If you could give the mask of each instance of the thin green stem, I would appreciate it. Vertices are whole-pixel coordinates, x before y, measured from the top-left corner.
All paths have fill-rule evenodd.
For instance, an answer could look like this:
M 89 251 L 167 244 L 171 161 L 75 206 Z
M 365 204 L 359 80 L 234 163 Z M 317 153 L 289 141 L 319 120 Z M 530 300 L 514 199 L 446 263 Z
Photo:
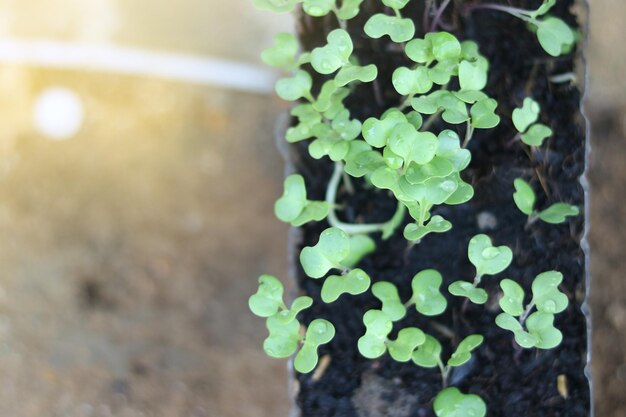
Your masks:
M 520 316 L 519 321 L 522 326 L 523 326 L 530 313 L 535 305 L 535 304 L 534 300 L 531 300 L 531 301 L 527 306 L 523 314 Z
M 474 132 L 474 128 L 471 124 L 471 119 L 468 119 L 467 123 L 466 133 L 464 141 L 462 145 L 463 148 L 466 148 L 470 141 L 472 137 Z

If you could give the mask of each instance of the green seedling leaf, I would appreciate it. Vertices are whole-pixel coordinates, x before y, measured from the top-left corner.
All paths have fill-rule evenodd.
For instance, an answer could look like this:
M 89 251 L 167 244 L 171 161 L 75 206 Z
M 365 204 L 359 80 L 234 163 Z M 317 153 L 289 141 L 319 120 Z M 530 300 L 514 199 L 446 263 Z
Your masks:
M 431 161 L 425 164 L 421 165 L 415 163 L 411 163 L 406 171 L 405 175 L 408 182 L 412 184 L 424 184 L 428 179 L 435 178 L 447 177 L 455 171 L 455 167 L 449 160 L 439 156 L 435 156 Z
M 545 125 L 541 124 L 534 124 L 529 128 L 528 132 L 521 134 L 521 141 L 530 146 L 536 146 L 538 147 L 542 145 L 544 140 L 549 137 L 552 136 L 553 132 L 551 128 Z
M 396 286 L 389 282 L 381 281 L 372 285 L 372 294 L 382 302 L 382 311 L 393 321 L 397 321 L 403 318 L 406 314 L 406 308 L 400 299 Z
M 316 366 L 318 362 L 318 355 L 317 351 L 320 345 L 325 344 L 331 341 L 335 334 L 335 328 L 329 321 L 322 319 L 314 319 L 309 325 L 307 329 L 303 345 L 301 349 L 296 356 L 294 360 L 294 367 L 298 372 L 305 373 L 311 372 Z
M 254 6 L 258 9 L 271 11 L 277 13 L 285 13 L 290 12 L 294 9 L 295 5 L 302 0 L 254 0 Z
M 392 76 L 392 83 L 394 87 L 399 94 L 404 96 L 409 95 L 424 94 L 431 90 L 433 84 L 428 75 L 428 68 L 421 66 L 413 70 L 405 67 L 400 67 L 395 70 Z
M 499 305 L 504 312 L 512 316 L 521 316 L 524 311 L 523 303 L 525 294 L 523 288 L 516 282 L 510 279 L 503 279 L 500 283 L 500 287 L 502 288 L 503 294 L 499 301 Z
M 568 297 L 558 289 L 563 279 L 563 275 L 557 271 L 547 271 L 536 276 L 532 285 L 533 301 L 536 306 L 538 311 L 551 314 L 556 314 L 565 310 L 569 302 Z
M 342 294 L 347 293 L 353 295 L 358 295 L 368 290 L 370 285 L 370 278 L 362 269 L 354 269 L 347 274 L 342 276 L 332 275 L 326 278 L 322 288 L 321 295 L 322 300 L 326 303 L 330 303 L 336 301 Z
M 276 318 L 282 323 L 287 323 L 296 320 L 297 315 L 302 311 L 310 307 L 313 303 L 313 299 L 307 296 L 300 296 L 295 299 L 292 303 L 290 309 L 282 311 L 276 314 Z
M 400 199 L 410 199 L 416 201 L 427 203 L 431 206 L 435 205 L 442 204 L 457 190 L 458 183 L 453 175 L 442 178 L 432 178 L 428 180 L 423 184 L 412 184 L 407 181 L 405 177 L 400 177 L 398 181 L 398 186 L 401 196 L 395 195 Z
M 380 120 L 375 118 L 369 118 L 363 123 L 362 130 L 363 137 L 368 144 L 376 148 L 381 148 L 387 145 L 388 138 L 396 125 L 407 122 L 405 115 L 396 108 L 385 113 Z
M 383 157 L 381 156 L 380 152 L 372 150 L 370 145 L 365 142 L 360 140 L 350 142 L 350 149 L 348 153 L 344 158 L 345 164 L 344 168 L 345 172 L 352 176 L 358 178 L 374 171 L 378 168 L 384 165 Z
M 471 62 L 464 60 L 459 64 L 459 79 L 461 90 L 478 91 L 484 89 L 487 83 L 488 66 L 487 62 L 484 58 L 475 62 Z
M 390 356 L 395 360 L 399 362 L 408 362 L 412 357 L 413 353 L 417 347 L 423 344 L 426 340 L 426 336 L 423 331 L 417 328 L 412 327 L 403 329 L 398 332 L 398 336 L 395 341 L 387 340 L 387 346 Z
M 430 80 L 434 83 L 443 86 L 447 85 L 450 81 L 452 77 L 458 74 L 458 64 L 457 60 L 453 59 L 449 59 L 438 62 L 434 67 L 429 68 L 428 73 Z
M 396 10 L 400 10 L 405 7 L 409 0 L 382 0 L 383 4 L 391 8 Z
M 276 201 L 274 209 L 276 217 L 282 221 L 286 222 L 290 222 L 296 219 L 302 212 L 307 204 L 307 197 L 304 179 L 301 175 L 294 174 L 287 177 L 284 182 L 284 192 L 281 198 Z
M 315 17 L 319 17 L 327 15 L 331 11 L 335 5 L 335 0 L 303 0 L 303 4 L 302 7 L 304 12 L 309 15 Z
M 251 311 L 256 315 L 260 317 L 269 317 L 274 315 L 278 312 L 280 308 L 285 306 L 283 300 L 283 295 L 284 289 L 282 284 L 276 277 L 269 275 L 263 275 L 258 278 L 259 283 L 259 287 L 256 293 L 249 298 L 248 304 Z
M 538 21 L 537 37 L 543 49 L 550 55 L 555 57 L 559 56 L 565 51 L 570 49 L 575 42 L 575 33 L 563 20 L 553 17 L 549 17 L 541 21 Z
M 455 387 L 450 387 L 444 389 L 436 396 L 433 407 L 437 417 L 482 417 L 486 416 L 487 410 L 486 404 L 479 396 L 472 394 L 464 394 Z
M 461 58 L 468 61 L 472 62 L 478 60 L 481 56 L 479 52 L 479 48 L 477 43 L 473 41 L 467 40 L 462 42 L 461 43 Z
M 363 317 L 363 322 L 366 328 L 365 334 L 361 337 L 359 339 L 357 344 L 359 352 L 365 357 L 369 359 L 374 359 L 383 355 L 386 350 L 386 343 L 387 337 L 391 331 L 393 326 L 391 319 L 381 310 L 368 310 Z
M 472 303 L 477 304 L 484 304 L 488 299 L 488 295 L 486 291 L 480 288 L 476 288 L 472 283 L 465 281 L 456 281 L 449 285 L 448 289 L 451 294 L 456 296 L 460 296 L 468 298 Z
M 437 90 L 427 95 L 423 96 L 416 97 L 411 100 L 411 105 L 415 111 L 417 111 L 422 114 L 426 114 L 429 115 L 437 113 L 439 110 L 439 98 L 447 93 L 447 92 L 441 90 Z
M 342 29 L 335 29 L 328 34 L 327 39 L 327 45 L 322 47 L 315 48 L 311 53 L 311 64 L 315 71 L 321 74 L 329 74 L 333 73 L 343 66 L 349 63 L 349 58 L 353 50 L 353 46 L 351 38 L 348 32 Z
M 460 174 L 458 172 L 452 175 L 455 179 L 457 186 L 456 190 L 445 200 L 445 204 L 451 205 L 455 205 L 462 204 L 470 200 L 474 195 L 474 190 L 471 185 L 466 183 L 460 178 Z
M 278 96 L 287 101 L 295 101 L 301 98 L 310 96 L 310 92 L 312 85 L 312 79 L 308 72 L 302 70 L 298 70 L 293 77 L 284 78 L 277 81 L 275 89 Z
M 440 291 L 442 283 L 442 277 L 440 273 L 433 269 L 428 269 L 420 272 L 413 277 L 411 285 L 413 294 L 411 300 L 415 305 L 417 311 L 422 314 L 428 316 L 433 316 L 438 315 L 444 312 L 447 306 L 447 301 Z
M 447 123 L 454 124 L 458 124 L 466 122 L 469 118 L 467 110 L 467 105 L 453 94 L 448 92 L 444 92 L 438 96 L 438 106 L 443 109 L 442 117 Z
M 337 18 L 344 20 L 349 20 L 357 16 L 359 12 L 360 5 L 365 0 L 343 0 L 340 8 L 337 12 Z
M 451 93 L 460 100 L 468 104 L 473 104 L 478 101 L 489 98 L 486 94 L 481 91 L 469 90 L 464 90 L 460 91 L 456 91 Z
M 502 313 L 497 316 L 495 321 L 497 326 L 505 330 L 513 332 L 516 343 L 523 348 L 531 348 L 535 346 L 538 341 L 537 337 L 536 337 L 525 331 L 519 321 L 514 317 L 506 313 Z
M 402 158 L 393 152 L 388 146 L 383 149 L 383 160 L 386 166 L 393 170 L 396 170 L 401 168 L 404 162 Z
M 506 246 L 502 246 L 496 247 L 492 246 L 491 239 L 486 235 L 480 234 L 475 236 L 470 240 L 468 248 L 468 258 L 475 267 L 477 272 L 477 276 L 488 275 L 495 275 L 505 270 L 510 264 L 512 260 L 512 251 Z
M 295 227 L 299 227 L 309 222 L 314 221 L 318 222 L 326 218 L 330 210 L 330 204 L 326 202 L 320 201 L 308 201 L 304 209 L 298 217 L 291 222 L 291 225 Z
M 350 64 L 346 64 L 340 69 L 335 78 L 335 83 L 338 87 L 342 87 L 352 82 L 358 81 L 363 82 L 370 82 L 376 79 L 378 73 L 377 68 L 374 64 L 371 64 L 366 66 L 362 66 Z
M 458 346 L 455 352 L 451 356 L 447 363 L 448 366 L 455 367 L 461 366 L 467 362 L 471 359 L 471 352 L 477 347 L 482 344 L 484 339 L 482 335 L 475 334 L 466 337 Z
M 516 205 L 521 212 L 525 214 L 530 216 L 534 211 L 535 199 L 536 199 L 535 194 L 531 186 L 527 182 L 520 178 L 516 178 L 514 182 L 515 193 L 513 194 L 513 198 Z
M 407 43 L 405 47 L 405 52 L 408 57 L 414 62 L 422 64 L 432 62 L 435 58 L 432 52 L 432 44 L 429 40 L 418 38 L 419 39 L 414 39 Z
M 328 80 L 323 84 L 317 99 L 312 105 L 313 110 L 318 114 L 327 111 L 330 107 L 332 102 L 333 96 L 338 92 L 339 88 L 333 80 Z
M 322 117 L 316 109 L 310 104 L 298 104 L 291 110 L 290 114 L 298 119 L 298 124 L 288 129 L 286 133 L 286 139 L 289 143 L 293 143 L 313 137 L 313 127 L 322 122 Z
M 453 130 L 443 130 L 438 136 L 439 141 L 438 148 L 436 152 L 436 156 L 444 158 L 451 162 L 455 170 L 459 172 L 465 169 L 469 164 L 471 160 L 471 154 L 469 150 L 461 148 L 461 142 L 459 136 Z
M 268 356 L 275 358 L 285 358 L 290 356 L 297 350 L 300 339 L 300 325 L 298 321 L 294 320 L 286 322 L 282 321 L 275 315 L 267 318 L 266 322 L 266 326 L 269 332 L 269 336 L 265 340 L 263 344 L 264 350 Z
M 322 232 L 318 242 L 315 246 L 303 248 L 300 254 L 300 260 L 305 273 L 312 278 L 322 278 L 331 268 L 342 269 L 341 263 L 350 253 L 350 241 L 348 235 L 339 228 L 331 227 Z
M 369 18 L 364 27 L 365 32 L 370 38 L 378 39 L 386 35 L 390 37 L 393 42 L 400 43 L 409 41 L 415 36 L 415 27 L 413 21 L 410 19 L 387 15 L 378 13 Z
M 540 212 L 538 215 L 541 220 L 547 223 L 553 224 L 557 224 L 562 223 L 566 221 L 568 217 L 578 216 L 580 212 L 578 207 L 569 204 L 563 203 L 555 203 L 546 209 Z
M 396 170 L 385 166 L 378 169 L 372 173 L 371 180 L 372 184 L 378 188 L 383 189 L 387 189 L 392 190 L 395 194 L 399 188 L 398 181 L 400 177 Z
M 426 225 L 422 226 L 415 223 L 411 223 L 407 224 L 404 230 L 404 238 L 410 241 L 419 241 L 427 235 L 431 233 L 443 233 L 448 231 L 452 228 L 452 224 L 439 215 L 434 215 Z
M 492 99 L 484 99 L 477 102 L 471 107 L 470 111 L 472 122 L 472 127 L 482 129 L 489 129 L 498 125 L 500 121 L 500 117 L 494 113 L 497 106 L 496 100 Z
M 412 359 L 415 364 L 421 367 L 428 368 L 436 367 L 440 364 L 442 347 L 440 343 L 433 337 L 429 335 L 425 335 L 425 341 L 420 345 L 417 348 L 412 355 Z
M 350 237 L 350 252 L 349 256 L 342 261 L 342 265 L 348 268 L 352 268 L 358 264 L 364 257 L 371 253 L 375 251 L 376 247 L 376 243 L 372 238 L 367 235 L 362 234 L 360 235 L 354 235 Z
M 533 336 L 537 338 L 537 341 L 534 346 L 541 349 L 551 349 L 557 346 L 561 343 L 563 337 L 561 332 L 553 326 L 554 320 L 554 315 L 552 314 L 541 312 L 535 312 L 529 316 L 526 322 L 526 327 L 528 328 L 528 332 Z
M 416 130 L 414 126 L 407 122 L 403 123 L 398 123 L 391 131 L 388 141 L 388 146 L 393 153 L 401 157 L 404 161 L 405 165 L 415 162 L 419 164 L 425 164 L 431 161 L 434 157 L 436 153 L 438 145 L 438 139 L 432 132 L 420 132 Z
M 521 133 L 525 132 L 528 128 L 530 126 L 537 121 L 540 111 L 540 107 L 538 103 L 531 98 L 528 97 L 524 99 L 522 107 L 514 109 L 512 113 L 512 117 L 513 123 L 516 129 Z
M 290 33 L 278 33 L 274 39 L 274 46 L 263 51 L 261 55 L 261 58 L 264 63 L 271 66 L 290 69 L 297 66 L 296 58 L 295 58 L 299 48 L 297 39 Z
M 423 118 L 421 114 L 415 111 L 410 111 L 410 112 L 406 114 L 406 117 L 407 121 L 415 127 L 415 129 L 419 130 L 422 126 L 423 122 Z
M 450 59 L 457 60 L 461 54 L 461 45 L 455 36 L 447 32 L 441 31 L 443 32 L 431 32 L 426 34 L 425 39 L 432 44 L 432 55 L 439 61 Z

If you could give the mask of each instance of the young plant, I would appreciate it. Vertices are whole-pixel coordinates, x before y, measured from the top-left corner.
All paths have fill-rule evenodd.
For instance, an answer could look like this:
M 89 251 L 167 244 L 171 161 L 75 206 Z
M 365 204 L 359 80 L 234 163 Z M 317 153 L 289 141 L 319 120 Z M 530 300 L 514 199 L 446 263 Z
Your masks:
M 281 198 L 276 201 L 274 209 L 277 218 L 292 225 L 297 227 L 311 221 L 321 221 L 328 215 L 329 209 L 329 203 L 320 201 L 311 201 L 307 199 L 307 194 L 304 179 L 301 175 L 295 174 L 287 177 L 284 182 L 284 192 Z
M 440 392 L 435 399 L 434 404 L 435 413 L 437 417 L 485 417 L 487 410 L 485 402 L 479 396 L 471 394 L 464 394 L 458 389 L 454 387 L 449 387 Z
M 470 241 L 468 247 L 468 257 L 470 261 L 474 266 L 476 270 L 476 274 L 473 282 L 461 281 L 455 281 L 447 288 L 452 295 L 465 297 L 473 303 L 478 304 L 485 304 L 489 296 L 484 289 L 478 287 L 484 275 L 495 275 L 505 270 L 510 264 L 512 260 L 512 251 L 506 246 L 494 247 L 488 235 L 480 234 L 473 237 Z
M 580 212 L 578 207 L 568 204 L 562 202 L 553 204 L 546 209 L 541 211 L 535 210 L 535 204 L 536 196 L 531 186 L 521 178 L 514 179 L 515 190 L 513 197 L 515 204 L 522 213 L 528 215 L 528 224 L 532 224 L 538 219 L 551 224 L 559 224 L 567 221 L 567 217 L 577 216 Z
M 543 3 L 535 10 L 528 10 L 497 4 L 478 4 L 467 6 L 466 11 L 481 9 L 490 9 L 505 12 L 528 23 L 531 30 L 535 32 L 539 42 L 543 49 L 550 55 L 556 57 L 569 53 L 572 49 L 576 41 L 576 33 L 561 19 L 548 15 L 548 13 L 556 3 L 556 0 L 543 0 Z
M 536 123 L 538 119 L 541 110 L 539 104 L 531 98 L 525 98 L 522 107 L 514 109 L 512 115 L 512 119 L 515 127 L 519 133 L 522 142 L 530 146 L 538 147 L 542 145 L 544 140 L 552 135 L 553 133 L 551 128 L 541 123 Z
M 513 332 L 517 344 L 524 348 L 552 349 L 560 344 L 562 340 L 562 333 L 554 325 L 554 316 L 567 308 L 569 300 L 558 288 L 563 279 L 563 275 L 557 271 L 548 271 L 537 275 L 532 284 L 532 292 L 533 296 L 530 302 L 524 307 L 525 294 L 523 288 L 513 280 L 505 279 L 500 283 L 504 296 L 498 301 L 503 312 L 496 317 L 496 324 L 503 329 Z M 537 310 L 532 314 L 533 309 Z

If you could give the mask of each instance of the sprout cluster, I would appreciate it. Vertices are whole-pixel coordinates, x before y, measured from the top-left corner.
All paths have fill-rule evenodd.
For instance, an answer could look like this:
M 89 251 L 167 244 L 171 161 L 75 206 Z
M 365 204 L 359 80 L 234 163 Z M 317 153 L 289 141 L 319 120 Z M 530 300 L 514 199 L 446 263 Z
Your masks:
M 380 0 L 386 10 L 370 17 L 362 28 L 365 36 L 375 39 L 387 37 L 403 51 L 406 64 L 393 70 L 391 86 L 398 95 L 397 105 L 363 121 L 354 118 L 343 102 L 360 83 L 379 82 L 376 64 L 361 65 L 345 22 L 358 15 L 362 0 L 254 0 L 256 7 L 281 13 L 301 7 L 303 12 L 315 18 L 333 14 L 339 27 L 329 32 L 324 43 L 309 51 L 301 51 L 295 36 L 284 32 L 276 36 L 274 46 L 262 53 L 263 62 L 281 68 L 289 74 L 276 83 L 277 96 L 296 103 L 291 110 L 294 122 L 285 134 L 287 143 L 307 141 L 309 155 L 315 159 L 327 158 L 335 164 L 323 201 L 310 200 L 304 178 L 296 173 L 285 178 L 283 195 L 275 202 L 275 214 L 279 219 L 296 227 L 309 222 L 326 222 L 328 226 L 314 245 L 303 248 L 298 259 L 306 276 L 321 282 L 321 298 L 324 303 L 338 302 L 341 298 L 370 292 L 381 304 L 363 315 L 363 330 L 357 346 L 362 356 L 372 359 L 388 354 L 392 359 L 425 368 L 439 368 L 443 389 L 434 400 L 434 410 L 438 417 L 470 416 L 485 417 L 487 405 L 478 397 L 447 386 L 450 371 L 468 362 L 485 338 L 477 333 L 461 338 L 455 336 L 456 348 L 447 359 L 442 358 L 443 347 L 438 339 L 416 327 L 399 328 L 391 338 L 395 325 L 409 314 L 430 317 L 445 314 L 451 296 L 464 297 L 463 310 L 470 303 L 484 305 L 491 295 L 480 286 L 482 278 L 501 274 L 513 261 L 513 251 L 506 246 L 494 246 L 488 235 L 476 235 L 469 242 L 467 253 L 476 275 L 453 281 L 443 293 L 444 276 L 434 268 L 417 272 L 411 281 L 411 298 L 403 301 L 395 284 L 377 279 L 358 267 L 361 260 L 377 249 L 370 234 L 377 233 L 387 240 L 402 226 L 408 249 L 414 248 L 430 234 L 450 231 L 454 225 L 437 213 L 437 206 L 466 204 L 474 196 L 473 186 L 462 179 L 472 157 L 467 147 L 477 129 L 492 129 L 500 123 L 496 101 L 484 93 L 489 79 L 489 63 L 473 40 L 460 40 L 450 32 L 433 31 L 415 39 L 415 23 L 401 14 L 410 0 Z M 319 346 L 330 342 L 336 332 L 331 322 L 316 318 L 303 330 L 296 316 L 313 304 L 311 297 L 297 297 L 288 309 L 283 300 L 283 286 L 274 276 L 264 275 L 259 280 L 259 289 L 248 302 L 253 313 L 265 318 L 269 334 L 263 345 L 269 356 L 281 358 L 295 354 L 294 368 L 306 374 L 317 366 Z M 502 279 L 501 313 L 495 324 L 510 331 L 520 347 L 548 349 L 560 344 L 562 335 L 553 325 L 555 315 L 567 308 L 568 298 L 557 289 L 563 277 L 556 270 L 540 274 L 532 285 L 533 299 L 524 307 L 525 290 L 513 280 Z M 341 219 L 344 207 L 336 201 L 340 187 L 354 194 L 353 178 L 367 190 L 393 196 L 397 204 L 395 214 L 383 223 L 347 223 Z M 547 0 L 533 13 L 507 7 L 497 7 L 529 22 L 535 28 L 541 44 L 551 55 L 564 53 L 573 43 L 555 18 L 545 16 L 555 1 Z M 539 104 L 529 98 L 511 115 L 522 142 L 537 147 L 553 132 L 538 121 L 540 111 Z M 579 214 L 574 206 L 565 213 L 558 204 L 538 213 L 534 208 L 535 193 L 519 178 L 515 183 L 514 201 L 532 224 L 536 217 L 552 224 L 564 221 L 566 216 Z M 314 86 L 313 79 L 322 78 L 322 85 Z

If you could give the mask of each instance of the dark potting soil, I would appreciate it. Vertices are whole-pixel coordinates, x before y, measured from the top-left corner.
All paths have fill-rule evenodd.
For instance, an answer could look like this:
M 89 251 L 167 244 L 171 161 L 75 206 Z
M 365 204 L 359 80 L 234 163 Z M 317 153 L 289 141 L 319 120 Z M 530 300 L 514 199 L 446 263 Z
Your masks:
M 410 298 L 410 280 L 420 270 L 434 267 L 444 275 L 444 291 L 453 280 L 472 280 L 474 271 L 466 256 L 469 239 L 479 233 L 487 233 L 496 245 L 508 245 L 514 252 L 513 264 L 501 275 L 483 278 L 483 286 L 491 296 L 486 306 L 471 305 L 462 312 L 463 298 L 448 296 L 449 307 L 444 315 L 427 318 L 410 309 L 402 321 L 394 324 L 393 338 L 398 329 L 414 325 L 437 337 L 444 347 L 444 362 L 465 335 L 477 333 L 486 337 L 470 362 L 452 372 L 449 382 L 466 393 L 478 394 L 488 404 L 488 416 L 525 417 L 589 416 L 590 404 L 589 384 L 584 372 L 587 350 L 586 319 L 581 309 L 585 294 L 585 258 L 579 243 L 585 227 L 583 215 L 556 226 L 538 221 L 527 227 L 527 218 L 513 205 L 513 180 L 518 177 L 528 180 L 536 191 L 538 209 L 561 200 L 584 208 L 584 192 L 579 182 L 585 166 L 585 128 L 579 109 L 581 93 L 576 84 L 551 82 L 549 78 L 574 71 L 575 53 L 555 59 L 546 54 L 522 21 L 498 11 L 477 10 L 465 17 L 460 13 L 463 1 L 456 1 L 443 18 L 460 39 L 474 39 L 491 63 L 487 93 L 499 102 L 497 111 L 502 119 L 498 127 L 487 131 L 477 130 L 469 145 L 473 161 L 462 177 L 476 188 L 473 200 L 460 206 L 439 206 L 432 211 L 451 221 L 454 229 L 446 233 L 429 235 L 408 251 L 401 227 L 389 241 L 378 241 L 378 250 L 359 264 L 375 281 L 388 280 L 397 286 L 404 301 Z M 297 401 L 304 417 L 348 417 L 357 416 L 432 417 L 432 398 L 441 390 L 440 371 L 392 361 L 388 355 L 374 361 L 363 358 L 357 350 L 357 340 L 364 332 L 362 317 L 366 310 L 380 308 L 380 303 L 368 293 L 357 296 L 342 296 L 336 303 L 324 304 L 319 297 L 323 280 L 308 279 L 300 269 L 297 278 L 301 290 L 315 299 L 313 307 L 302 314 L 305 324 L 318 317 L 331 321 L 337 330 L 334 340 L 320 349 L 320 355 L 330 355 L 330 365 L 317 381 L 310 374 L 297 376 L 300 388 Z M 520 350 L 514 343 L 512 334 L 495 326 L 500 279 L 509 277 L 519 282 L 529 295 L 532 280 L 540 271 L 559 270 L 565 277 L 561 288 L 571 300 L 568 309 L 556 317 L 556 325 L 563 333 L 563 343 L 554 350 Z M 399 100 L 390 82 L 392 70 L 407 63 L 401 49 L 386 40 L 371 40 L 361 31 L 366 18 L 360 17 L 348 23 L 355 42 L 355 51 L 362 64 L 377 63 L 380 82 L 359 85 L 346 103 L 353 117 L 363 120 L 380 114 Z M 386 220 L 394 213 L 395 201 L 386 192 L 366 188 L 362 182 L 354 181 L 358 191 L 352 195 L 340 189 L 337 200 L 348 208 L 338 214 L 347 222 L 378 222 Z M 516 134 L 509 115 L 529 95 L 542 104 L 541 120 L 556 132 L 541 148 L 531 151 L 519 141 L 511 141 Z M 311 198 L 322 200 L 333 165 L 326 159 L 317 161 L 308 156 L 305 142 L 293 146 L 295 167 L 304 175 Z M 325 35 L 337 26 L 331 17 L 315 19 L 301 17 L 300 36 L 306 50 L 325 43 Z M 300 247 L 315 244 L 326 223 L 305 225 Z M 577 26 L 570 9 L 574 0 L 559 0 L 552 13 Z M 421 26 L 423 2 L 414 0 L 404 10 Z M 367 0 L 362 7 L 362 17 L 381 10 L 378 1 Z M 535 9 L 541 0 L 509 1 L 512 6 Z M 441 330 L 444 326 L 453 331 L 452 337 Z M 559 392 L 558 379 L 567 383 Z M 434 125 L 438 132 L 450 125 Z M 464 136 L 464 127 L 458 128 L 459 136 Z

